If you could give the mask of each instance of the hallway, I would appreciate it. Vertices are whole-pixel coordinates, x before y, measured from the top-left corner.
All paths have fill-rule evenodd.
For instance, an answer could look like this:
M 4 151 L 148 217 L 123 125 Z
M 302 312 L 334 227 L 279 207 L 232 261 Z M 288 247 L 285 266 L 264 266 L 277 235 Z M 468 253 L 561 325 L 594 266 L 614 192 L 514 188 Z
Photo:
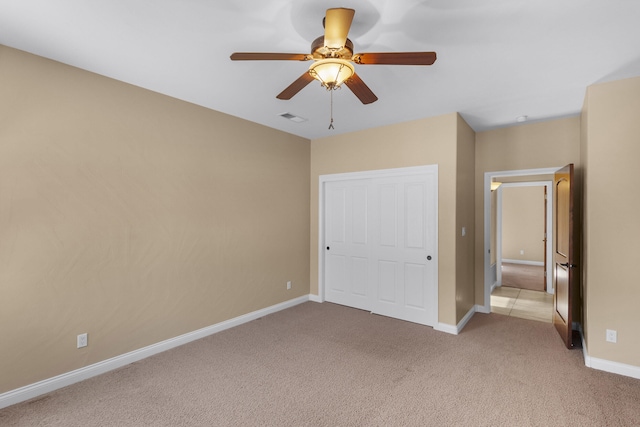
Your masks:
M 545 292 L 502 286 L 494 289 L 491 296 L 491 312 L 521 318 L 551 323 L 553 310 L 553 295 Z

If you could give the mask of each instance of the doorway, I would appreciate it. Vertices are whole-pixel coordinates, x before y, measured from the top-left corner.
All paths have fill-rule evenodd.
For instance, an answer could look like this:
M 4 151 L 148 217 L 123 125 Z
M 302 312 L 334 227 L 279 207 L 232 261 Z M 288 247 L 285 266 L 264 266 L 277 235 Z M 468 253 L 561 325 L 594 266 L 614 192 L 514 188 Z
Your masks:
M 529 177 L 547 175 L 552 175 L 561 167 L 547 168 L 488 172 L 484 174 L 483 192 L 484 194 L 484 245 L 484 305 L 481 310 L 486 313 L 491 313 L 491 294 L 497 283 L 497 258 L 497 253 L 493 253 L 496 257 L 495 269 L 492 270 L 492 265 L 491 240 L 492 234 L 491 183 L 494 181 L 499 181 L 499 178 Z M 548 249 L 546 257 L 547 261 L 547 265 L 551 265 L 550 257 L 552 245 L 552 233 L 547 233 L 547 245 Z M 547 209 L 549 218 L 551 217 L 552 209 L 550 202 Z M 547 278 L 548 283 L 554 283 L 551 281 Z M 548 200 L 552 201 L 551 196 Z M 549 269 L 547 269 L 549 275 Z
M 527 181 L 525 182 L 502 183 L 495 191 L 496 228 L 495 247 L 495 269 L 496 273 L 495 286 L 506 286 L 541 291 L 553 294 L 552 270 L 548 267 L 552 261 L 552 229 L 553 201 L 551 197 L 553 181 Z M 495 179 L 504 179 L 508 177 L 498 177 Z

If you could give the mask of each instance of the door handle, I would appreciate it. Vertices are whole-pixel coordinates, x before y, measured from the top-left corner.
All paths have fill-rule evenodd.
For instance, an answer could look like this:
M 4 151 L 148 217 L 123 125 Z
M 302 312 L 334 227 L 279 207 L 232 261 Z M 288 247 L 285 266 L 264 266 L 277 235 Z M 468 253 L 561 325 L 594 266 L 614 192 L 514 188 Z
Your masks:
M 577 265 L 566 263 L 561 263 L 560 265 L 565 267 L 568 268 L 573 268 L 577 267 Z

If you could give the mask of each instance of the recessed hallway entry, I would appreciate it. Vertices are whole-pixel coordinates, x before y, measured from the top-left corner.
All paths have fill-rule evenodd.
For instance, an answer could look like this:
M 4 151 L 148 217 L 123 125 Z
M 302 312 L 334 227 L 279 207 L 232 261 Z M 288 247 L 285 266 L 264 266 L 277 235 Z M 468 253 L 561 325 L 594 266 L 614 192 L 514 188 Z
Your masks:
M 432 326 L 437 322 L 437 166 L 323 176 L 321 180 L 322 218 L 321 251 L 324 255 L 324 296 L 327 301 L 370 311 L 374 313 Z

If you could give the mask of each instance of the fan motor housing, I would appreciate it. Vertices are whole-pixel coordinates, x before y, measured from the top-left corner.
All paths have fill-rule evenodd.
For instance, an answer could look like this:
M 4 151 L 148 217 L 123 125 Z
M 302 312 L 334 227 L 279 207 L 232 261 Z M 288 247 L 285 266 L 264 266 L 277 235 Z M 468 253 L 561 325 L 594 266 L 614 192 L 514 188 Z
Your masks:
M 351 60 L 353 56 L 353 43 L 347 37 L 344 47 L 338 49 L 326 47 L 324 44 L 324 34 L 313 41 L 311 47 L 311 54 L 313 58 L 317 60 L 321 59 L 332 58 L 337 58 L 347 60 Z

